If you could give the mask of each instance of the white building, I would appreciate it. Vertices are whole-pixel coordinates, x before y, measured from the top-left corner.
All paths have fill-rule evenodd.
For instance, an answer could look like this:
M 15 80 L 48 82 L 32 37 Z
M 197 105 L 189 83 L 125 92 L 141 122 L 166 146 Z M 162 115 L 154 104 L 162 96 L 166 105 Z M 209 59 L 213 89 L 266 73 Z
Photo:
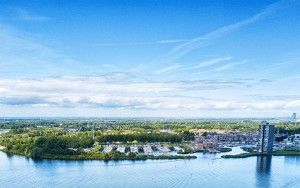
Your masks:
M 296 144 L 300 144 L 300 134 L 295 134 L 294 137 L 294 141 Z

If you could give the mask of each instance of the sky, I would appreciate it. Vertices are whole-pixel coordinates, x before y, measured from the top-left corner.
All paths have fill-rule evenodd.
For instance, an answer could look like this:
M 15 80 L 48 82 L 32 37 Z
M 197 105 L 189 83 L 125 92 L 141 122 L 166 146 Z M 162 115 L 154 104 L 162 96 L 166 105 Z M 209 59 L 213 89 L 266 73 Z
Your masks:
M 235 117 L 286 117 L 295 112 L 300 112 L 300 0 L 262 1 L 214 0 L 209 1 L 195 0 L 135 0 L 69 1 L 65 0 L 33 1 L 0 0 L 0 116 L 11 117 L 140 117 L 212 118 Z

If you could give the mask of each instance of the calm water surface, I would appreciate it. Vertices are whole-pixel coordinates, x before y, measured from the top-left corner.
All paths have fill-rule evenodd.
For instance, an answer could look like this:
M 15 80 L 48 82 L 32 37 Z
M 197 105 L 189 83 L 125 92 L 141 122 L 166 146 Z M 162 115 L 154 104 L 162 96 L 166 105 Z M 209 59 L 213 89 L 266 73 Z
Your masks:
M 287 188 L 291 187 L 300 188 L 300 157 L 283 157 L 261 158 L 254 157 L 243 159 L 220 159 L 220 154 L 197 154 L 198 158 L 191 160 L 152 160 L 132 162 L 132 161 L 107 162 L 99 161 L 69 161 L 49 160 L 35 161 L 19 156 L 9 156 L 0 151 L 0 188 L 7 188 L 52 187 L 50 188 L 63 187 L 81 188 L 86 187 L 120 187 L 124 188 L 159 187 L 173 188 L 178 187 L 188 188 L 207 187 L 226 187 L 230 188 L 235 187 L 261 187 L 265 188 L 272 187 L 282 187 Z M 239 148 L 235 148 L 233 152 L 239 152 Z

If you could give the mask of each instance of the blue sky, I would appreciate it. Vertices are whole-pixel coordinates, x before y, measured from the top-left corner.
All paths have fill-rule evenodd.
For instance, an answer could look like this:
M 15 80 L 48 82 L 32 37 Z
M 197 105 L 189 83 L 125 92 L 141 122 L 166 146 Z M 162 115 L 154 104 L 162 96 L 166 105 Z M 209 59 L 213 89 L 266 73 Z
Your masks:
M 91 116 L 162 117 L 284 117 L 294 112 L 300 112 L 300 27 L 300 1 L 294 0 L 270 1 L 174 1 L 159 0 L 153 1 L 119 1 L 115 0 L 99 1 L 28 1 L 1 0 L 0 8 L 0 116 Z

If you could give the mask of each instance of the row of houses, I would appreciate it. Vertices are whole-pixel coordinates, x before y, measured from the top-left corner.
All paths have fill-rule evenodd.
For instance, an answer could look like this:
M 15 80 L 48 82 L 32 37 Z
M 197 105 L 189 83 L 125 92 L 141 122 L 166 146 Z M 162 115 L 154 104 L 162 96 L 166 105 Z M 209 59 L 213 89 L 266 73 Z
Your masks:
M 296 135 L 289 136 L 287 139 L 283 140 L 284 148 L 284 149 L 291 150 L 299 150 L 300 152 L 300 134 L 294 134 Z
M 135 153 L 152 154 L 168 154 L 172 152 L 177 152 L 181 150 L 182 150 L 182 148 L 178 146 L 173 147 L 161 145 L 162 144 L 154 144 L 136 145 L 131 145 L 113 144 L 109 144 L 105 145 L 102 145 L 102 151 L 99 152 L 108 153 L 112 151 L 118 151 L 122 153 L 126 153 L 131 152 Z
M 231 146 L 229 147 L 243 145 L 248 144 L 246 145 L 256 144 L 257 142 L 258 134 L 256 133 L 248 132 L 250 133 L 234 132 L 227 132 L 221 133 L 211 132 L 213 133 L 208 133 L 205 135 L 200 135 L 195 137 L 195 141 L 194 142 L 195 146 L 199 149 L 204 148 L 213 148 L 223 146 Z

